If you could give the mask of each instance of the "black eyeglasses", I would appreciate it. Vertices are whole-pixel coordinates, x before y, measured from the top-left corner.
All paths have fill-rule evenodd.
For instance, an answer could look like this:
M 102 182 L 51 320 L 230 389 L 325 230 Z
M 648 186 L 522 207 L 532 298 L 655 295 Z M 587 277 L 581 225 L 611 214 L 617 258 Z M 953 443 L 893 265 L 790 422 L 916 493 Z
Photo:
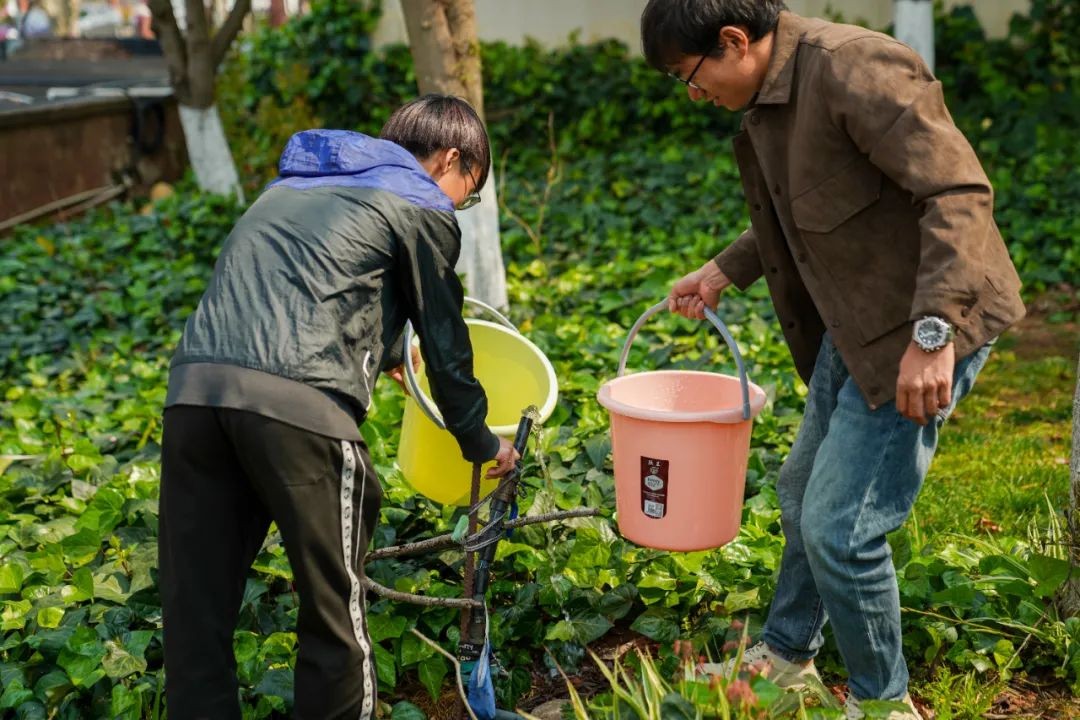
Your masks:
M 473 207 L 481 202 L 481 197 L 476 189 L 477 185 L 477 180 L 472 174 L 470 167 L 463 162 L 461 166 L 464 172 L 468 174 L 473 181 L 474 191 L 455 206 L 457 211 L 462 211 Z
M 708 53 L 703 54 L 698 62 L 694 67 L 689 76 L 685 80 L 673 72 L 669 72 L 668 75 L 691 88 L 696 90 L 703 91 L 703 88 L 693 82 L 694 77 L 702 65 L 704 61 L 716 48 L 716 45 L 707 52 Z

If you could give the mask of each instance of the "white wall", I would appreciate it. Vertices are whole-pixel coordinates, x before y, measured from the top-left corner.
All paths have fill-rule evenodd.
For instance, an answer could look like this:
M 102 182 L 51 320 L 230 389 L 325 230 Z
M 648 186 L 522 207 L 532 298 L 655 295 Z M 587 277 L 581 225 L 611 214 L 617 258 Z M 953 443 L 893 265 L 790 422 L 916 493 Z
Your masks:
M 500 40 L 518 44 L 530 36 L 548 47 L 565 44 L 571 32 L 578 28 L 582 42 L 611 37 L 619 38 L 635 51 L 639 49 L 639 17 L 648 0 L 476 0 L 478 32 L 481 40 L 490 41 Z M 788 7 L 799 15 L 824 16 L 827 7 L 843 14 L 848 21 L 865 20 L 873 27 L 884 27 L 892 22 L 892 0 L 787 0 Z M 1031 0 L 945 0 L 945 6 L 971 4 L 990 35 L 1005 35 L 1012 12 L 1027 10 Z M 407 35 L 399 0 L 384 0 L 384 17 L 375 36 L 377 45 L 407 41 Z

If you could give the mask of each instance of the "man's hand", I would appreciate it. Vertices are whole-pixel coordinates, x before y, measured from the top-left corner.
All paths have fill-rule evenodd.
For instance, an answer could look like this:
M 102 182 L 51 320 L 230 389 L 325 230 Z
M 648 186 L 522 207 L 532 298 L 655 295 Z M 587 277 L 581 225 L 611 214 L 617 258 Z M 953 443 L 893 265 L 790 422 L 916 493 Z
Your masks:
M 409 394 L 405 381 L 404 374 L 404 367 L 403 364 L 385 372 L 392 379 L 401 387 L 406 394 Z M 418 372 L 421 364 L 421 356 L 418 347 L 414 345 L 411 348 L 411 359 L 414 372 Z
M 668 298 L 668 306 L 670 311 L 692 319 L 704 319 L 704 310 L 706 306 L 715 311 L 719 298 L 720 292 L 729 285 L 730 281 L 713 261 L 709 261 L 700 268 L 679 279 L 673 286 Z
M 901 415 L 923 426 L 940 410 L 948 407 L 952 399 L 952 381 L 955 364 L 955 346 L 951 342 L 940 350 L 928 353 L 921 349 L 912 341 L 902 357 L 897 385 L 896 406 Z
M 500 448 L 494 459 L 496 464 L 487 471 L 486 477 L 490 479 L 502 477 L 512 470 L 520 456 L 510 441 L 500 437 Z

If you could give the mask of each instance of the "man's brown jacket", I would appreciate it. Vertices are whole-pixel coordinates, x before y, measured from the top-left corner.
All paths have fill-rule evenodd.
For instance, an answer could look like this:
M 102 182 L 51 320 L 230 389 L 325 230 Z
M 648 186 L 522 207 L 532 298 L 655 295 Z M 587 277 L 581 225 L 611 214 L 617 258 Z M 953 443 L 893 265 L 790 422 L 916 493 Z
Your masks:
M 956 329 L 956 358 L 968 355 L 1024 316 L 1018 277 L 993 218 L 993 190 L 975 154 L 946 109 L 940 84 L 915 52 L 893 38 L 861 28 L 800 17 L 784 11 L 775 33 L 774 48 L 763 86 L 742 121 L 742 131 L 733 142 L 751 215 L 752 227 L 715 259 L 720 269 L 742 290 L 764 274 L 784 333 L 801 376 L 808 381 L 824 331 L 828 331 L 869 405 L 875 408 L 894 398 L 901 356 L 911 340 L 911 321 L 930 314 L 947 319 Z

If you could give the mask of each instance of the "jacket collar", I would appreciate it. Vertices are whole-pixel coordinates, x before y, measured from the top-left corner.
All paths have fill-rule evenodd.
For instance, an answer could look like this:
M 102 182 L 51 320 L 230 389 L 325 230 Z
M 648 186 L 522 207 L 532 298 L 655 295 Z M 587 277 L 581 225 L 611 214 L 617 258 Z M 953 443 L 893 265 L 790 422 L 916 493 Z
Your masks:
M 785 11 L 780 14 L 775 34 L 772 54 L 763 84 L 756 97 L 755 104 L 786 104 L 790 98 L 794 75 L 797 48 L 804 31 L 805 19 L 790 12 Z

